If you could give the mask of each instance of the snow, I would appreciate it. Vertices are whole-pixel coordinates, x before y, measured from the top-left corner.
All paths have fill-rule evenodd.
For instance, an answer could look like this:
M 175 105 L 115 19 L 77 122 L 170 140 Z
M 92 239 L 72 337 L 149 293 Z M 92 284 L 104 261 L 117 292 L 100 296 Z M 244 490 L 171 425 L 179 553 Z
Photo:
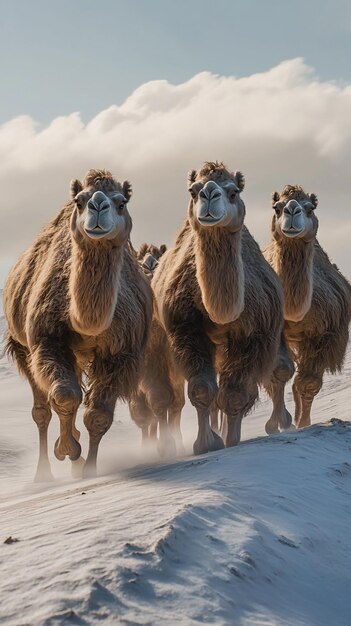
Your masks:
M 187 455 L 162 463 L 154 453 L 141 451 L 140 434 L 129 418 L 126 405 L 118 405 L 113 426 L 104 438 L 100 451 L 98 479 L 82 481 L 71 479 L 69 460 L 59 464 L 52 455 L 52 468 L 57 479 L 54 484 L 32 484 L 37 458 L 37 431 L 30 415 L 31 399 L 29 388 L 3 357 L 0 361 L 1 438 L 0 454 L 0 625 L 33 626 L 139 624 L 157 626 L 209 624 L 224 625 L 349 626 L 351 622 L 351 530 L 351 423 L 340 421 L 350 419 L 349 386 L 351 370 L 351 353 L 349 349 L 343 374 L 327 378 L 313 408 L 313 426 L 305 430 L 264 437 L 264 424 L 270 413 L 270 403 L 264 396 L 254 412 L 245 419 L 242 444 L 236 448 L 197 457 L 190 455 L 197 423 L 191 405 L 186 406 L 183 419 Z M 55 415 L 50 426 L 50 450 L 59 430 Z M 291 391 L 287 392 L 288 408 L 292 409 Z M 86 434 L 81 426 L 83 446 L 86 450 Z M 3 543 L 10 536 L 18 542 Z

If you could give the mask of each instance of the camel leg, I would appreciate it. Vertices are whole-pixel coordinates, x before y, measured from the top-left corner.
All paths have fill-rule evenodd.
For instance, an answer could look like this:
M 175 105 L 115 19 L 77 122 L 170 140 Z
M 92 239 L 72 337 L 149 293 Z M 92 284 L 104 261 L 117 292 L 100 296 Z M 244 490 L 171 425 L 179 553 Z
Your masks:
M 226 435 L 225 441 L 226 447 L 236 446 L 240 442 L 241 436 L 241 426 L 243 417 L 252 407 L 255 403 L 258 396 L 258 389 L 257 385 L 249 379 L 245 380 L 237 380 L 236 374 L 230 377 L 227 371 L 225 375 L 220 377 L 218 399 L 218 404 L 223 412 L 224 416 L 222 427 L 222 433 Z
M 47 439 L 48 431 L 48 427 L 52 417 L 52 413 L 46 396 L 36 385 L 31 384 L 33 393 L 33 401 L 32 416 L 37 426 L 39 434 L 39 458 L 36 473 L 34 478 L 35 482 L 44 482 L 49 480 L 53 480 L 53 477 L 48 456 L 48 443 Z
M 28 363 L 29 357 L 29 352 L 22 346 L 13 340 L 11 342 L 14 357 L 21 373 L 27 378 L 32 390 L 33 398 L 32 417 L 37 426 L 39 435 L 39 456 L 37 468 L 34 480 L 37 482 L 44 482 L 53 480 L 48 454 L 48 447 L 47 436 L 48 428 L 52 415 L 46 394 L 39 388 L 34 379 Z
M 149 427 L 148 435 L 150 441 L 155 442 L 157 439 L 158 422 L 154 419 L 151 423 Z
M 102 438 L 112 425 L 116 402 L 119 395 L 117 384 L 104 385 L 104 381 L 91 380 L 91 386 L 87 392 L 85 400 L 86 408 L 83 420 L 89 434 L 89 445 L 87 458 L 83 470 L 83 478 L 91 478 L 96 476 L 97 455 L 100 442 Z
M 174 395 L 174 401 L 170 406 L 168 410 L 168 420 L 172 436 L 173 436 L 176 443 L 177 453 L 184 454 L 185 450 L 183 444 L 181 429 L 180 427 L 182 410 L 184 406 L 185 402 L 184 391 L 184 380 L 182 379 L 179 383 L 175 384 L 173 389 Z
M 198 435 L 193 447 L 194 454 L 200 454 L 221 449 L 224 447 L 223 441 L 220 436 L 213 431 L 210 426 L 210 408 L 217 392 L 217 385 L 214 371 L 207 374 L 200 374 L 189 379 L 188 388 L 188 393 L 190 401 L 196 409 L 198 418 Z
M 65 346 L 59 344 L 57 340 L 43 339 L 36 349 L 31 353 L 31 366 L 35 380 L 39 382 L 41 389 L 47 393 L 48 401 L 59 417 L 60 423 L 60 435 L 55 444 L 55 456 L 62 461 L 67 454 L 72 461 L 78 459 L 81 452 L 80 443 L 73 437 L 73 426 L 78 408 L 82 400 L 82 393 L 76 370 L 76 363 L 73 353 Z
M 279 430 L 286 430 L 290 428 L 292 424 L 292 417 L 286 408 L 284 396 L 286 383 L 290 380 L 294 373 L 294 365 L 291 359 L 284 339 L 282 339 L 277 360 L 277 364 L 275 368 L 270 382 L 266 389 L 272 401 L 273 405 L 272 413 L 265 426 L 266 433 L 271 434 L 279 432 Z
M 300 396 L 301 400 L 301 413 L 297 427 L 301 428 L 311 425 L 311 420 L 310 416 L 312 404 L 315 397 L 321 389 L 323 380 L 323 374 L 319 371 L 309 373 L 299 370 L 295 379 L 296 389 Z
M 295 405 L 295 411 L 294 420 L 297 427 L 300 420 L 302 408 L 301 397 L 294 380 L 292 387 L 293 396 Z
M 196 409 L 198 420 L 198 435 L 193 447 L 194 453 L 199 454 L 221 449 L 225 446 L 222 440 L 210 427 L 210 408 L 218 389 L 213 363 L 215 359 L 215 346 L 199 326 L 191 319 L 183 322 L 181 327 L 177 326 L 169 335 L 169 340 L 176 365 L 188 382 L 188 396 L 191 403 Z
M 133 397 L 129 402 L 129 406 L 130 416 L 137 426 L 141 429 L 142 433 L 142 445 L 145 446 L 148 444 L 151 438 L 150 436 L 151 426 L 153 420 L 153 416 L 152 412 L 147 404 L 145 393 L 139 390 Z
M 76 460 L 72 460 L 71 463 L 71 474 L 73 478 L 81 478 L 82 476 L 83 470 L 85 463 L 85 458 L 81 456 Z M 77 428 L 75 424 L 76 423 L 73 423 L 72 432 L 74 438 L 79 442 L 81 433 L 80 432 Z
M 210 409 L 210 421 L 211 429 L 218 434 L 220 433 L 219 418 L 219 410 L 217 404 L 217 400 L 215 399 L 212 403 Z

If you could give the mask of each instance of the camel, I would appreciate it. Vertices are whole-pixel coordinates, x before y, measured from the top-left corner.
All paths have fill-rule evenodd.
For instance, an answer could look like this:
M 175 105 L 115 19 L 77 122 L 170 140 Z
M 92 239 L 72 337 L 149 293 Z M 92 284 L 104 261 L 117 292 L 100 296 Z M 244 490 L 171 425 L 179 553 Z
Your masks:
M 144 363 L 137 391 L 133 395 L 129 403 L 130 414 L 134 422 L 138 425 L 142 432 L 142 440 L 144 445 L 156 441 L 158 425 L 160 438 L 158 448 L 161 455 L 172 454 L 175 450 L 175 443 L 178 453 L 183 451 L 182 437 L 180 427 L 181 413 L 185 403 L 184 392 L 184 379 L 176 367 L 169 348 L 166 334 L 154 314 L 147 345 Z M 162 245 L 159 249 L 153 245 L 143 244 L 139 249 L 137 255 L 139 261 L 145 272 L 151 280 L 160 258 L 166 250 L 166 246 Z
M 211 429 L 209 418 L 211 406 L 216 396 L 218 408 L 226 414 L 226 447 L 235 445 L 240 442 L 242 418 L 254 405 L 258 396 L 258 386 L 270 379 L 279 346 L 279 340 L 283 325 L 282 302 L 282 290 L 279 279 L 263 256 L 257 244 L 244 224 L 245 206 L 241 196 L 244 186 L 244 175 L 240 172 L 231 173 L 222 162 L 204 162 L 199 171 L 192 170 L 189 175 L 190 198 L 187 218 L 176 240 L 175 245 L 162 256 L 156 269 L 152 281 L 159 319 L 167 333 L 169 344 L 177 364 L 188 383 L 188 397 L 198 413 L 198 435 L 194 445 L 194 453 L 199 454 L 224 448 L 223 439 Z
M 130 182 L 118 183 L 107 170 L 88 170 L 82 184 L 78 179 L 71 182 L 71 199 L 43 229 L 32 245 L 20 258 L 10 273 L 4 289 L 4 305 L 8 326 L 7 350 L 14 359 L 20 372 L 27 378 L 33 393 L 33 405 L 32 416 L 37 425 L 39 433 L 39 459 L 35 480 L 46 480 L 52 478 L 47 448 L 47 432 L 52 409 L 57 413 L 60 423 L 60 435 L 55 444 L 55 456 L 61 461 L 68 455 L 71 460 L 82 464 L 79 432 L 75 426 L 76 412 L 82 401 L 82 386 L 86 387 L 84 423 L 89 433 L 89 449 L 83 472 L 84 477 L 95 475 L 98 448 L 102 437 L 111 426 L 116 402 L 119 398 L 128 399 L 136 387 L 152 317 L 152 295 L 149 283 L 139 266 L 129 239 L 132 223 L 127 207 L 132 192 Z
M 265 257 L 281 279 L 284 293 L 284 332 L 277 366 L 268 389 L 273 402 L 273 412 L 265 427 L 268 433 L 277 432 L 280 427 L 287 428 L 292 420 L 285 406 L 284 399 L 285 384 L 294 374 L 293 360 L 298 368 L 293 384 L 293 394 L 295 402 L 295 425 L 300 428 L 310 425 L 312 403 L 322 386 L 324 372 L 336 373 L 342 368 L 349 335 L 348 328 L 351 317 L 351 286 L 335 265 L 329 259 L 317 239 L 318 219 L 315 213 L 318 202 L 317 197 L 314 193 L 308 194 L 299 185 L 286 185 L 282 191 L 273 193 L 272 240 L 264 252 Z

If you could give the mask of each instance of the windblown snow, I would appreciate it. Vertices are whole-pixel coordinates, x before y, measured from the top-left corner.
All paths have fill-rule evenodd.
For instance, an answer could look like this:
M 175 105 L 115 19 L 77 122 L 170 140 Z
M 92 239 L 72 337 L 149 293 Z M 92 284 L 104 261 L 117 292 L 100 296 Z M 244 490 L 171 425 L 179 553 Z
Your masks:
M 3 357 L 0 362 L 1 439 L 0 446 L 0 624 L 13 626 L 112 625 L 258 625 L 350 626 L 351 620 L 351 532 L 351 424 L 344 420 L 350 419 L 349 386 L 351 371 L 351 354 L 349 350 L 343 375 L 328 378 L 313 407 L 313 426 L 305 430 L 264 437 L 264 427 L 271 405 L 264 397 L 253 413 L 245 419 L 243 443 L 236 448 L 193 458 L 190 451 L 197 424 L 192 407 L 187 405 L 182 419 L 188 454 L 180 459 L 161 462 L 151 452 L 147 457 L 141 450 L 139 430 L 130 422 L 126 405 L 118 405 L 114 424 L 100 447 L 100 478 L 78 482 L 70 478 L 69 462 L 52 461 L 56 484 L 39 486 L 32 483 L 37 457 L 37 432 L 30 415 L 31 401 L 30 390 Z M 57 434 L 58 420 L 53 419 L 50 429 L 51 447 Z M 288 393 L 288 405 L 292 410 L 292 396 Z M 87 440 L 82 426 L 83 447 Z

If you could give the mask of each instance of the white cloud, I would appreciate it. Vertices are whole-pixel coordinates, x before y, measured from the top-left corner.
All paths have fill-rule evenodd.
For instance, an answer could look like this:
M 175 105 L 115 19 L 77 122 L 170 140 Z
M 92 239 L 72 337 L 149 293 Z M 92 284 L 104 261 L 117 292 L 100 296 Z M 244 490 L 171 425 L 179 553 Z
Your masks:
M 247 223 L 257 240 L 263 244 L 268 240 L 271 214 L 270 193 L 288 183 L 299 183 L 319 196 L 320 241 L 349 277 L 351 222 L 348 196 L 351 144 L 351 85 L 342 86 L 318 80 L 300 58 L 279 64 L 269 71 L 243 78 L 217 76 L 204 72 L 177 86 L 162 80 L 143 84 L 120 106 L 112 106 L 84 125 L 78 113 L 55 119 L 46 129 L 40 129 L 30 117 L 22 116 L 0 126 L 0 183 L 2 191 L 1 214 L 3 230 L 0 261 L 6 269 L 29 244 L 38 230 L 66 201 L 70 178 L 82 177 L 89 167 L 108 168 L 120 179 L 129 178 L 133 184 L 134 194 L 130 207 L 134 223 L 132 238 L 136 246 L 144 240 L 171 244 L 187 210 L 186 174 L 188 169 L 200 166 L 203 160 L 223 159 L 232 169 L 241 169 L 246 176 L 247 186 L 243 196 L 247 207 Z

